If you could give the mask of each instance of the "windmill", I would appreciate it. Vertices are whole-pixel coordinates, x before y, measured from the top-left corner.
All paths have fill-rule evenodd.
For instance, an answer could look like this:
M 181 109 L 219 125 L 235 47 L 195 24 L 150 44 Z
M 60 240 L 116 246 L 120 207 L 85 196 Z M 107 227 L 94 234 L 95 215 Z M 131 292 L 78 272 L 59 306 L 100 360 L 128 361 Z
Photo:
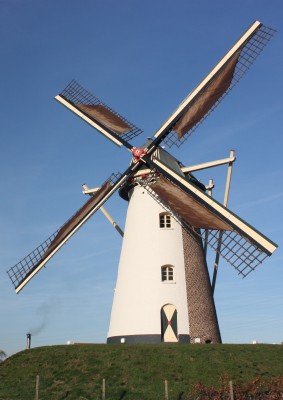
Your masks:
M 142 131 L 74 81 L 54 98 L 119 147 L 123 146 L 133 154 L 129 167 L 121 174 L 112 174 L 100 188 L 84 190 L 91 197 L 66 223 L 31 253 L 8 271 L 17 293 L 25 286 L 87 220 L 118 190 L 121 197 L 129 202 L 124 236 L 108 336 L 108 343 L 150 343 L 171 342 L 190 343 L 221 342 L 221 338 L 205 254 L 207 244 L 233 266 L 240 275 L 246 276 L 277 249 L 275 244 L 207 193 L 206 188 L 191 173 L 199 167 L 187 167 L 159 146 L 164 143 L 169 147 L 175 145 L 179 147 L 217 106 L 243 76 L 274 34 L 274 30 L 256 20 L 211 71 L 187 97 L 146 143 L 140 148 L 131 145 L 130 140 L 139 135 Z M 147 258 L 139 256 L 141 247 L 147 249 Z M 234 162 L 232 154 L 227 163 Z

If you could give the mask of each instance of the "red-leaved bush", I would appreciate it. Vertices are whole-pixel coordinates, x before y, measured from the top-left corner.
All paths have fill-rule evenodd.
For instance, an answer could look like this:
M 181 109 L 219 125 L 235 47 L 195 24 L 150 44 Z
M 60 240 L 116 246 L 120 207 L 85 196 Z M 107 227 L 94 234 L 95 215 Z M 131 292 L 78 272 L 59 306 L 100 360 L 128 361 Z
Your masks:
M 234 400 L 283 400 L 283 376 L 279 376 L 268 380 L 258 377 L 252 381 L 245 384 L 240 384 L 233 381 L 233 392 Z M 231 399 L 231 396 L 229 382 L 232 379 L 225 375 L 219 379 L 219 387 L 215 388 L 209 385 L 208 386 L 200 382 L 194 385 L 191 393 L 183 399 L 186 400 L 227 400 Z

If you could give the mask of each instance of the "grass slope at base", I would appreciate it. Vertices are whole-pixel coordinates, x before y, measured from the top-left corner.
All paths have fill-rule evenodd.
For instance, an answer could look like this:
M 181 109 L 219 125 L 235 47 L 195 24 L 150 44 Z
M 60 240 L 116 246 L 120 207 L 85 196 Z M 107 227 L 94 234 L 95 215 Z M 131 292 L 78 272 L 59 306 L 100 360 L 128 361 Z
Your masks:
M 102 379 L 106 381 L 106 399 L 119 400 L 140 399 L 138 400 L 164 399 L 164 381 L 168 380 L 169 399 L 179 399 L 190 392 L 191 387 L 198 382 L 217 387 L 219 383 L 219 379 L 225 375 L 235 383 L 246 383 L 258 377 L 269 379 L 283 374 L 283 346 L 276 345 L 127 345 L 82 344 L 41 347 L 23 351 L 12 356 L 0 364 L 0 400 L 10 400 L 17 399 L 24 400 L 34 398 L 36 377 L 39 374 L 39 400 L 76 399 L 82 398 L 89 399 L 101 399 Z

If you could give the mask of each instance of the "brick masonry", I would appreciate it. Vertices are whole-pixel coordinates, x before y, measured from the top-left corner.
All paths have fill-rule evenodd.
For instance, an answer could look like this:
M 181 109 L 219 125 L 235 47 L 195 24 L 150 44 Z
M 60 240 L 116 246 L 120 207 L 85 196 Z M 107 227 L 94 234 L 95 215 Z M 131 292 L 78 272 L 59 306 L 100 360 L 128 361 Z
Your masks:
M 213 343 L 221 343 L 221 338 L 216 311 L 206 261 L 203 250 L 202 241 L 200 237 L 195 233 L 189 233 L 182 228 L 184 250 L 185 270 L 187 294 L 188 312 L 190 331 L 190 342 L 194 343 L 200 339 L 200 343 L 212 342 Z

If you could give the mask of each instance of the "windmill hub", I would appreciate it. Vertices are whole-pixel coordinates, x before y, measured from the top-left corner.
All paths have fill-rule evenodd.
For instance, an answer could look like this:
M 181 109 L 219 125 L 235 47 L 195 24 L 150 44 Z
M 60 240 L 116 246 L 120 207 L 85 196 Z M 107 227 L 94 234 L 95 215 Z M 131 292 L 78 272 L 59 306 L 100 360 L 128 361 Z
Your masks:
M 147 153 L 145 150 L 140 148 L 134 147 L 132 151 L 134 157 L 136 161 L 140 161 L 141 157 Z

